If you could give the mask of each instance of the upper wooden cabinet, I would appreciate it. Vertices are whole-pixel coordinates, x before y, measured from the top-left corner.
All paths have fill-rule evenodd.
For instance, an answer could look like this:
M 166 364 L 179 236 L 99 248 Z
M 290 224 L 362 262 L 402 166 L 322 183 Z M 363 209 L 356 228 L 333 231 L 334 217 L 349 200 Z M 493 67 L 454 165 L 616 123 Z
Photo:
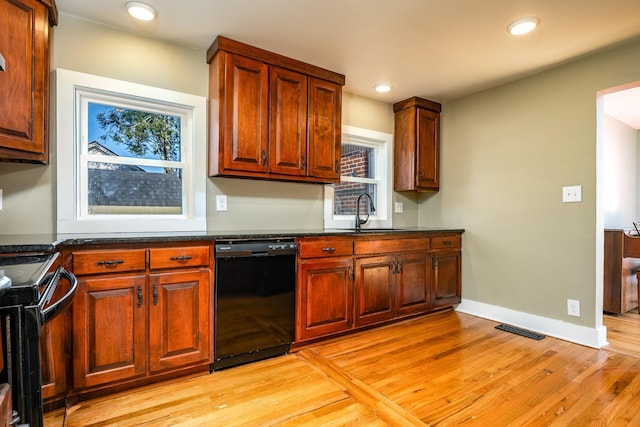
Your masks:
M 345 76 L 324 69 L 219 36 L 207 52 L 209 67 L 210 128 L 209 175 L 325 183 L 339 182 L 341 147 L 341 98 Z
M 49 27 L 57 22 L 57 10 L 54 0 L 0 0 L 0 51 L 5 63 L 4 71 L 0 71 L 0 149 L 0 160 L 48 164 L 49 160 L 48 126 L 49 112 Z
M 393 104 L 395 117 L 394 132 L 394 191 L 439 191 L 439 175 L 440 139 L 439 134 L 441 105 L 435 102 L 416 97 Z

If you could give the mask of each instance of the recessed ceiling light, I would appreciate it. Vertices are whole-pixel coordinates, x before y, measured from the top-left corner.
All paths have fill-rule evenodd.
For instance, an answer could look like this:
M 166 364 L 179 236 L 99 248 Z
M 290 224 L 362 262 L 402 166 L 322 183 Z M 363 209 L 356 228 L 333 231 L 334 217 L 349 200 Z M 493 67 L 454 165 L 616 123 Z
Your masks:
M 150 21 L 154 19 L 156 15 L 155 9 L 148 5 L 140 2 L 126 2 L 125 6 L 129 14 L 135 18 L 139 20 L 146 21 Z
M 507 30 L 513 35 L 521 35 L 526 34 L 534 30 L 538 23 L 538 19 L 534 17 L 528 17 L 526 18 L 519 19 L 508 25 Z
M 391 85 L 387 83 L 379 83 L 375 85 L 374 88 L 377 91 L 375 92 L 384 93 L 389 92 L 391 89 Z

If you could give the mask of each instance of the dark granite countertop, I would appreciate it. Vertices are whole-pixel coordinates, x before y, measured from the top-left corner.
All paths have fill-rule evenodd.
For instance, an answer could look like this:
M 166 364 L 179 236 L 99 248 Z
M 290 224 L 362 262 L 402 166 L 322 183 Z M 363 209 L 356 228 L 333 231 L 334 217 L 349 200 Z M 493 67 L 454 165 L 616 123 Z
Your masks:
M 358 233 L 350 229 L 286 230 L 278 231 L 274 230 L 260 231 L 261 230 L 189 232 L 180 233 L 172 232 L 142 233 L 108 233 L 53 235 L 40 234 L 8 235 L 0 235 L 0 254 L 31 253 L 47 253 L 55 251 L 61 244 L 72 245 L 133 243 L 150 243 L 180 241 L 204 241 L 242 239 L 260 239 L 294 237 L 305 237 L 339 235 L 343 236 L 347 235 L 360 236 L 367 235 L 428 233 L 432 234 L 445 233 L 464 233 L 464 229 L 454 228 L 434 227 L 427 228 L 368 229 Z

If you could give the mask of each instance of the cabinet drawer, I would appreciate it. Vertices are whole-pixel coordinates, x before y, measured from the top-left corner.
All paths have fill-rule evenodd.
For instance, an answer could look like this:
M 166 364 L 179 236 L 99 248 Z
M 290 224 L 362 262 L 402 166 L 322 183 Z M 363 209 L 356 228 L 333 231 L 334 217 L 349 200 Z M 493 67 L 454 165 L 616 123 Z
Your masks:
M 160 248 L 154 248 L 150 249 L 150 269 L 161 269 L 187 267 L 206 266 L 210 265 L 210 252 L 208 246 L 199 246 L 195 247 L 182 247 Z
M 131 250 L 111 250 L 89 251 L 77 251 L 72 254 L 73 269 L 73 273 L 77 275 L 123 272 L 145 270 L 145 249 L 133 249 Z
M 348 256 L 353 254 L 353 240 L 350 238 L 338 238 L 333 237 L 329 238 L 299 239 L 298 242 L 299 258 L 313 258 L 335 256 Z
M 431 248 L 435 250 L 444 249 L 452 249 L 461 250 L 461 235 L 452 235 L 454 236 L 449 236 L 431 237 Z
M 355 245 L 355 255 L 381 253 L 402 252 L 422 250 L 429 250 L 429 238 L 406 238 L 378 239 L 367 240 L 356 240 Z

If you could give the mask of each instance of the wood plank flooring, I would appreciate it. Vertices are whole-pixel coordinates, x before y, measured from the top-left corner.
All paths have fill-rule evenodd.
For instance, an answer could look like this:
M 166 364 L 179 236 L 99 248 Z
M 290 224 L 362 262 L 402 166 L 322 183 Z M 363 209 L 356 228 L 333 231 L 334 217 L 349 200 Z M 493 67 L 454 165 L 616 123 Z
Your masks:
M 607 339 L 609 343 L 605 348 L 615 351 L 621 352 L 633 356 L 640 357 L 640 314 L 635 309 L 628 312 L 617 315 L 604 315 L 603 322 L 607 329 Z
M 63 410 L 46 413 L 46 427 L 73 426 L 422 426 L 474 425 L 483 426 L 538 425 L 568 426 L 599 425 L 640 425 L 640 358 L 618 352 L 588 348 L 550 337 L 538 341 L 495 329 L 497 323 L 451 310 L 340 338 L 305 348 L 295 353 L 230 369 L 173 380 L 75 404 Z

